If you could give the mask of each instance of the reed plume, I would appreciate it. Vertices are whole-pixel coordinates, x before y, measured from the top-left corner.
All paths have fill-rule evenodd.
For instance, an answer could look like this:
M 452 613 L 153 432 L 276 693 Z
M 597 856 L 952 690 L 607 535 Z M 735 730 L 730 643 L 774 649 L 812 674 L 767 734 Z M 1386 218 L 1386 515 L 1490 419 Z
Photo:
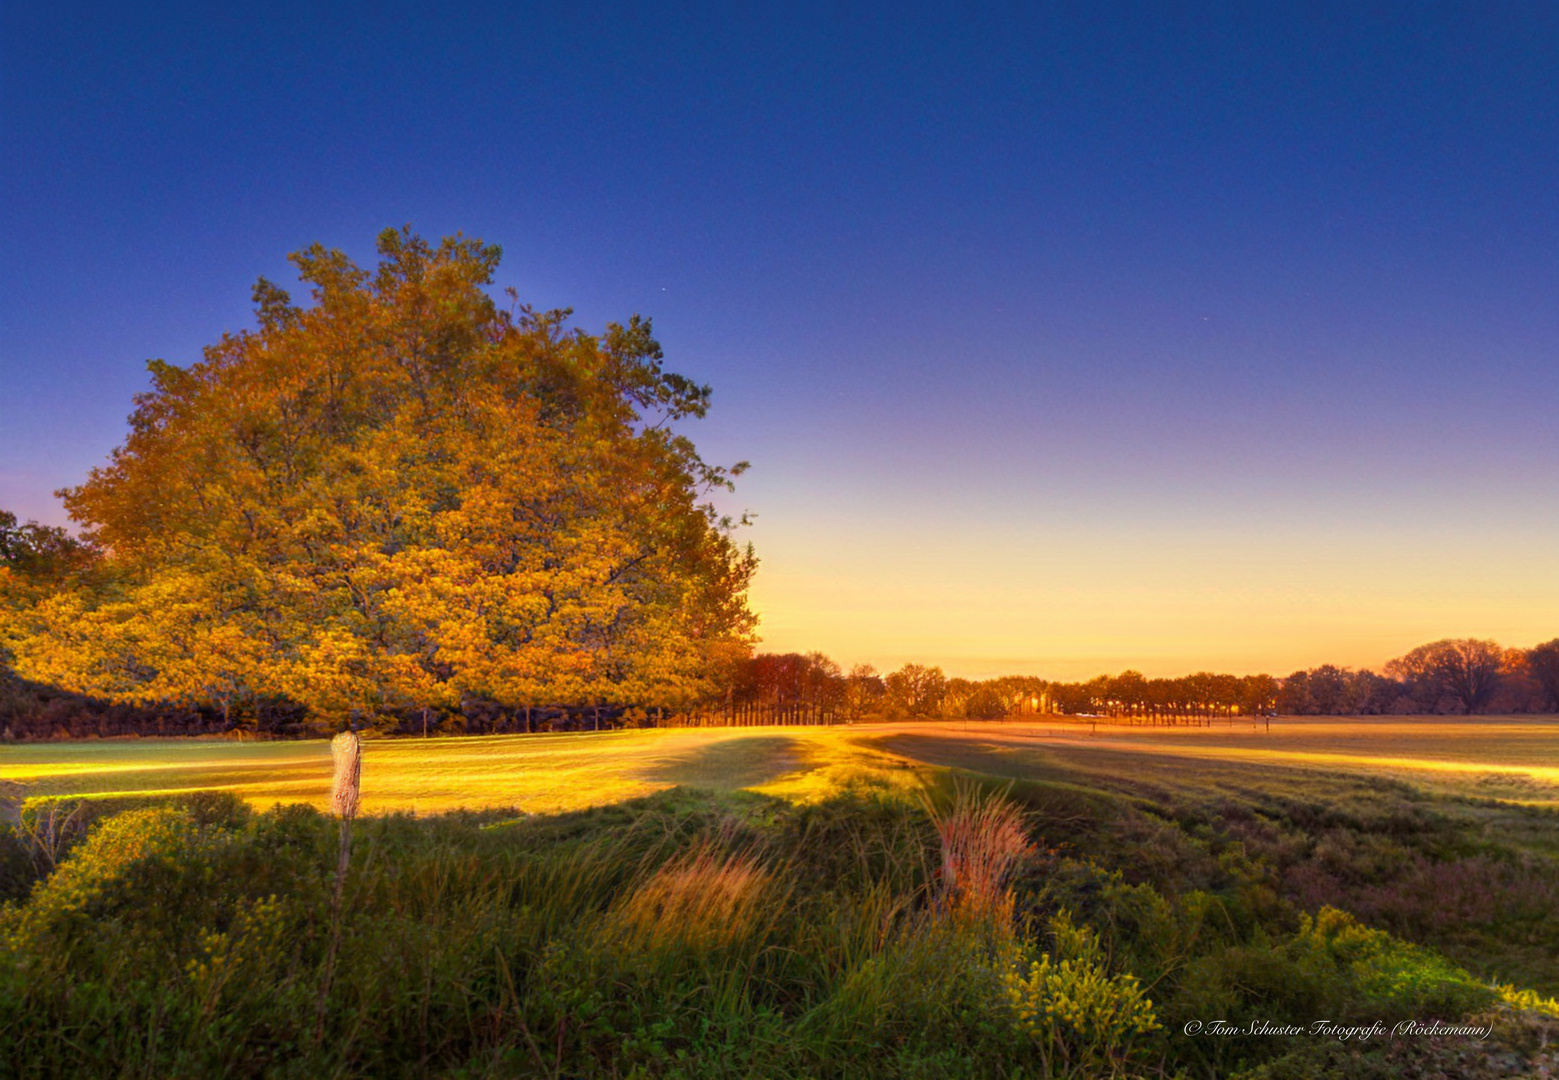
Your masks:
M 960 785 L 956 788 L 952 805 L 945 810 L 929 807 L 941 844 L 940 884 L 943 902 L 950 912 L 975 915 L 1010 913 L 1012 901 L 1007 882 L 1018 862 L 1035 849 L 1028 839 L 1019 807 L 999 795 L 985 795 L 972 785 Z

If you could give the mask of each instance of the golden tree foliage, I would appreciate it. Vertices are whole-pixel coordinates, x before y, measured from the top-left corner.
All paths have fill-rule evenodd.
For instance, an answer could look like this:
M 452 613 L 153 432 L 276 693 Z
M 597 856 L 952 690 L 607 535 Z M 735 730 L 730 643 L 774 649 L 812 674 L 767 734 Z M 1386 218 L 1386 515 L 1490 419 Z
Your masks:
M 58 591 L 29 609 L 13 647 L 16 669 L 29 678 L 125 700 L 183 700 L 227 707 L 263 696 L 289 697 L 330 716 L 452 706 L 473 697 L 511 704 L 610 702 L 676 706 L 703 694 L 710 652 L 748 641 L 754 621 L 744 600 L 756 559 L 731 541 L 732 524 L 702 499 L 742 470 L 708 466 L 672 423 L 706 410 L 710 391 L 664 369 L 648 322 L 636 317 L 598 337 L 566 328 L 567 311 L 502 310 L 486 293 L 500 250 L 459 236 L 432 246 L 411 233 L 390 230 L 379 237 L 380 265 L 372 273 L 317 245 L 291 257 L 314 297 L 304 308 L 263 278 L 255 288 L 259 329 L 226 336 L 187 370 L 154 360 L 152 390 L 137 397 L 127 441 L 79 487 L 63 493 L 68 510 L 105 552 L 108 570 L 94 587 Z

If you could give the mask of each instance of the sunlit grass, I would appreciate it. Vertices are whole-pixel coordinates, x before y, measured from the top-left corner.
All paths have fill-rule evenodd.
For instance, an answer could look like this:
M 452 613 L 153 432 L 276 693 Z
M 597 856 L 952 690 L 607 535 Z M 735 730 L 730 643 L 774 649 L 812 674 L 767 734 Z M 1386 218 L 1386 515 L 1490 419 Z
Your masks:
M 984 741 L 1011 747 L 1027 745 L 1100 747 L 1122 752 L 1254 766 L 1277 766 L 1388 777 L 1438 792 L 1492 798 L 1529 805 L 1559 805 L 1559 722 L 1551 718 L 1282 718 L 1268 730 L 1247 720 L 1206 728 L 1100 727 L 1096 735 L 1073 724 L 998 725 Z
M 438 811 L 462 807 L 515 806 L 531 812 L 557 812 L 610 804 L 679 785 L 718 790 L 754 789 L 804 802 L 863 780 L 903 787 L 910 780 L 892 777 L 910 764 L 863 744 L 855 733 L 835 728 L 750 728 L 744 729 L 652 730 L 586 734 L 371 740 L 364 747 L 364 812 Z M 0 766 L 0 780 L 19 783 L 27 796 L 161 794 L 200 789 L 228 790 L 259 807 L 292 801 L 325 807 L 331 778 L 328 744 L 322 741 L 235 745 L 211 740 L 147 739 L 87 743 L 29 745 L 8 749 Z
M 1195 771 L 1215 766 L 1249 770 L 1254 783 L 1266 767 L 1385 776 L 1437 790 L 1529 804 L 1559 805 L 1559 723 L 1548 719 L 1286 719 L 1253 729 L 1249 721 L 1210 728 L 1105 727 L 1043 718 L 1019 723 L 909 723 L 827 727 L 774 727 L 654 730 L 567 734 L 372 740 L 365 750 L 364 812 L 404 810 L 435 812 L 460 807 L 515 806 L 531 812 L 554 812 L 610 804 L 678 785 L 716 790 L 748 789 L 803 802 L 862 784 L 907 792 L 916 788 L 924 766 L 956 764 L 1004 775 L 1038 775 L 1048 754 L 1057 761 L 1095 750 L 1141 757 Z M 331 779 L 328 742 L 318 741 L 249 743 L 194 739 L 139 739 L 7 746 L 0 758 L 0 780 L 20 784 L 27 795 L 125 795 L 212 789 L 230 791 L 260 807 L 292 801 L 324 807 Z

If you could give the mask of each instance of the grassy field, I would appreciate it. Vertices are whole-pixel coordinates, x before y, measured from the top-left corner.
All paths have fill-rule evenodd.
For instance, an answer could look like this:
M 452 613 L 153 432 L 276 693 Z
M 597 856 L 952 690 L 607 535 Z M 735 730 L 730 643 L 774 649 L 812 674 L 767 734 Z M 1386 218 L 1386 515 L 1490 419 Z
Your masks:
M 1540 806 L 1559 806 L 1559 719 L 1491 718 L 1281 718 L 1268 729 L 1244 723 L 1206 728 L 1089 727 L 1069 721 L 867 724 L 845 727 L 722 728 L 371 741 L 365 753 L 365 810 L 437 812 L 454 808 L 518 807 L 531 812 L 557 812 L 607 804 L 679 785 L 714 790 L 748 789 L 790 797 L 819 797 L 854 775 L 888 776 L 921 765 L 956 766 L 1013 778 L 1047 774 L 1059 766 L 1118 773 L 1181 771 L 1191 779 L 1207 767 L 1246 772 L 1245 784 L 1257 786 L 1271 769 L 1392 778 L 1434 792 Z M 11 746 L 0 755 L 0 781 L 19 785 L 26 795 L 129 795 L 211 789 L 233 792 L 257 807 L 297 801 L 323 807 L 329 786 L 330 758 L 326 741 L 246 742 L 199 739 L 137 739 Z
M 323 807 L 331 767 L 326 743 L 137 740 L 6 746 L 0 762 L 0 1076 L 510 1077 L 1118 1077 L 1288 1079 L 1555 1076 L 1559 1069 L 1559 733 L 1552 719 L 1294 720 L 1204 728 L 1098 728 L 1070 722 L 917 723 L 369 741 L 363 767 L 365 817 L 353 827 L 350 869 L 333 894 L 341 831 Z M 1450 1021 L 1487 1027 L 1487 1035 L 1414 1038 L 1194 1037 L 1188 1027 L 1212 1017 L 1238 1025 Z

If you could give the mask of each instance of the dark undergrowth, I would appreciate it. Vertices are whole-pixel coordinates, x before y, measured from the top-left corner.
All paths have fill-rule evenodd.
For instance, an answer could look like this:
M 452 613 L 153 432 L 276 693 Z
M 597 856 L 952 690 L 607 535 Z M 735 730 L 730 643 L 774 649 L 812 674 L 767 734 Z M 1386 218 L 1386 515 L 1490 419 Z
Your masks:
M 1552 907 L 1537 913 L 1555 883 L 1550 820 L 1480 833 L 1477 805 L 1446 808 L 1391 787 L 1302 799 L 1298 790 L 1237 791 L 1218 781 L 1197 794 L 1151 777 L 1108 783 L 1082 770 L 959 790 L 946 772 L 930 776 L 924 805 L 866 786 L 811 805 L 679 789 L 608 808 L 541 818 L 500 811 L 359 820 L 339 918 L 331 917 L 337 823 L 304 807 L 257 813 L 221 794 L 112 803 L 32 802 L 14 808 L 0 846 L 0 1077 L 1097 1077 L 1536 1076 L 1559 1026 L 1550 1004 L 1491 986 L 1494 974 L 1553 994 Z M 1236 1026 L 1469 1021 L 1494 1028 L 1490 1037 L 1188 1036 L 1186 1026 L 1217 1020 Z M 1512 898 L 1487 900 L 1461 878 L 1509 884 Z M 1012 866 L 996 889 L 979 872 Z
M 1065 855 L 1086 855 L 1168 895 L 1227 888 L 1236 876 L 1260 882 L 1268 912 L 1275 897 L 1292 926 L 1299 912 L 1334 906 L 1410 942 L 1431 946 L 1486 981 L 1516 983 L 1559 998 L 1559 809 L 1435 794 L 1389 778 L 1274 766 L 1167 758 L 1109 750 L 1044 749 L 1002 754 L 965 742 L 901 736 L 892 745 L 921 759 L 1000 776 L 1032 811 L 1034 827 Z

